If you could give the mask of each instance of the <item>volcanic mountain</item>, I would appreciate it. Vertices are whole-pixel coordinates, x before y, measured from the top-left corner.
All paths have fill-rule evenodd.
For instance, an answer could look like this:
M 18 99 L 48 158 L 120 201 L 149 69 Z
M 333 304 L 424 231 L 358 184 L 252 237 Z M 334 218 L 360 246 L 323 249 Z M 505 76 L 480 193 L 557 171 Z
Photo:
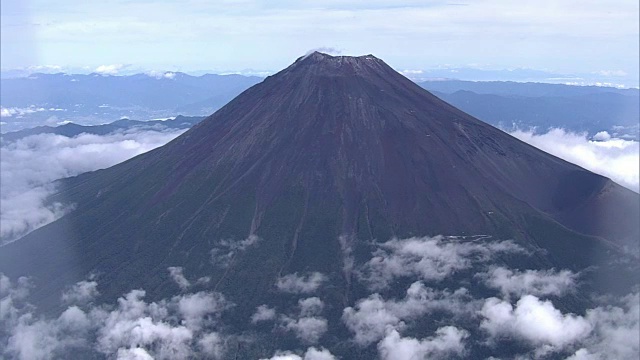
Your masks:
M 297 298 L 280 295 L 288 276 L 317 277 L 323 285 L 315 293 L 323 301 L 329 328 L 323 345 L 348 358 L 371 358 L 371 354 L 345 339 L 350 335 L 342 323 L 343 309 L 370 294 L 365 267 L 375 255 L 386 261 L 378 246 L 392 240 L 444 235 L 443 243 L 490 244 L 508 240 L 529 252 L 526 258 L 501 253 L 498 246 L 486 254 L 498 263 L 521 269 L 566 269 L 583 274 L 581 288 L 558 306 L 578 313 L 590 305 L 589 293 L 627 292 L 637 281 L 637 269 L 622 260 L 638 255 L 640 197 L 609 180 L 532 147 L 438 99 L 372 55 L 356 57 L 332 56 L 316 52 L 298 59 L 291 66 L 253 86 L 193 128 L 166 145 L 115 166 L 61 181 L 51 201 L 74 205 L 67 215 L 0 249 L 0 271 L 11 277 L 30 276 L 34 281 L 33 303 L 54 313 L 62 290 L 90 275 L 99 278 L 100 301 L 111 302 L 131 289 L 144 288 L 149 299 L 161 299 L 180 290 L 167 274 L 168 267 L 179 267 L 190 276 L 207 280 L 197 283 L 202 289 L 220 292 L 233 304 L 226 323 L 236 331 L 252 331 L 250 318 L 260 304 L 296 304 Z M 248 357 L 271 356 L 268 352 L 295 341 L 270 332 L 243 354 Z M 467 278 L 448 279 L 444 284 L 452 290 L 462 281 L 472 289 L 475 269 L 471 266 L 458 271 Z M 401 297 L 409 282 L 393 281 L 386 285 L 392 295 Z M 434 329 L 424 324 L 413 335 L 424 336 Z

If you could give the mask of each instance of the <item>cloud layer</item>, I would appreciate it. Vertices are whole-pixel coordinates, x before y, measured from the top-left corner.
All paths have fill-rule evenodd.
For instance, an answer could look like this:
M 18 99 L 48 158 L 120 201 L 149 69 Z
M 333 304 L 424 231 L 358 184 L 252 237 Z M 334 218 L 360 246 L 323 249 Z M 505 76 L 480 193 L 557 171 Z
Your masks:
M 94 282 L 83 281 L 72 287 L 72 292 L 83 296 L 63 296 L 66 302 L 72 303 L 57 318 L 47 319 L 35 315 L 34 308 L 25 301 L 31 288 L 27 279 L 23 278 L 14 283 L 4 275 L 0 274 L 2 285 L 0 319 L 3 323 L 0 327 L 0 355 L 18 359 L 46 359 L 59 356 L 84 356 L 95 353 L 120 359 L 185 359 L 197 356 L 217 359 L 224 355 L 226 336 L 214 330 L 218 327 L 220 314 L 233 306 L 221 294 L 213 292 L 201 292 L 177 296 L 157 302 L 145 302 L 145 290 L 133 290 L 119 298 L 116 306 L 86 306 L 86 302 L 97 295 Z
M 395 278 L 410 277 L 416 277 L 429 281 L 441 281 L 457 272 L 468 268 L 477 263 L 487 262 L 494 256 L 500 253 L 517 253 L 525 250 L 510 241 L 498 241 L 487 243 L 479 243 L 452 237 L 435 236 L 437 237 L 417 237 L 405 239 L 393 239 L 379 245 L 379 249 L 373 253 L 373 257 L 365 264 L 360 272 L 360 276 L 373 290 L 386 288 Z
M 636 141 L 621 139 L 613 137 L 607 132 L 599 132 L 593 139 L 589 139 L 586 134 L 578 134 L 569 132 L 562 129 L 552 129 L 545 133 L 539 135 L 533 131 L 527 131 L 519 130 L 510 132 L 511 135 L 540 149 L 589 170 L 610 178 L 616 182 L 636 192 L 640 191 L 639 179 L 640 169 L 640 144 Z
M 23 234 L 56 219 L 73 208 L 73 204 L 55 204 L 45 205 L 45 198 L 56 190 L 49 182 L 57 179 L 77 175 L 81 173 L 111 166 L 164 144 L 181 134 L 185 130 L 171 131 L 158 131 L 133 129 L 128 131 L 115 133 L 103 136 L 84 134 L 71 138 L 50 134 L 44 134 L 27 137 L 12 143 L 3 144 L 0 150 L 0 209 L 2 226 L 0 230 L 0 239 L 5 241 L 14 239 Z
M 637 337 L 640 330 L 640 295 L 636 292 L 621 298 L 608 297 L 594 300 L 601 304 L 576 314 L 562 310 L 578 285 L 579 275 L 564 269 L 515 269 L 491 263 L 495 254 L 509 252 L 511 257 L 527 257 L 532 255 L 513 243 L 479 236 L 465 242 L 458 238 L 438 236 L 391 240 L 382 244 L 388 258 L 402 258 L 402 264 L 409 264 L 409 274 L 392 272 L 393 286 L 377 287 L 368 295 L 342 308 L 334 301 L 326 303 L 326 276 L 320 273 L 290 274 L 280 279 L 288 291 L 276 291 L 246 319 L 249 333 L 231 333 L 232 325 L 223 323 L 224 315 L 236 307 L 224 294 L 208 290 L 194 291 L 196 285 L 206 287 L 207 280 L 192 281 L 182 266 L 169 267 L 165 275 L 176 283 L 176 295 L 154 302 L 145 301 L 144 289 L 134 289 L 120 297 L 115 304 L 99 304 L 95 301 L 100 295 L 99 281 L 94 275 L 67 288 L 59 297 L 66 309 L 57 317 L 43 317 L 26 301 L 33 288 L 28 278 L 10 279 L 0 273 L 0 356 L 21 359 L 43 359 L 53 356 L 98 354 L 117 359 L 153 359 L 222 358 L 236 343 L 277 338 L 288 344 L 298 341 L 294 351 L 275 351 L 270 359 L 299 359 L 316 360 L 335 359 L 331 329 L 342 326 L 348 335 L 337 349 L 347 345 L 366 353 L 377 354 L 381 360 L 466 358 L 479 349 L 500 352 L 511 348 L 509 357 L 542 359 L 549 358 L 591 359 L 618 358 L 637 358 L 640 353 Z M 439 272 L 435 279 L 417 270 L 421 259 L 426 259 L 426 270 L 434 259 L 440 259 L 442 266 L 453 271 Z M 450 288 L 464 267 L 450 264 L 473 266 L 468 287 Z M 388 280 L 390 272 L 370 272 L 360 285 L 370 284 L 372 275 Z M 372 264 L 366 263 L 355 267 L 359 273 Z M 340 318 L 328 315 L 333 311 L 342 312 Z M 379 255 L 379 250 L 374 250 L 372 257 Z M 404 293 L 397 292 L 406 286 Z
M 522 66 L 584 72 L 629 73 L 631 78 L 638 73 L 638 4 L 632 1 L 614 0 L 607 2 L 569 0 L 560 2 L 545 0 L 524 8 L 518 3 L 503 0 L 457 3 L 446 1 L 342 1 L 266 2 L 257 0 L 210 2 L 196 0 L 166 1 L 150 6 L 147 1 L 139 0 L 114 3 L 91 2 L 79 3 L 67 0 L 57 0 L 33 9 L 15 3 L 13 11 L 3 11 L 3 66 L 22 67 L 38 63 L 61 64 L 73 66 L 132 63 L 140 66 L 174 68 L 178 66 L 199 70 L 213 65 L 226 70 L 249 68 L 278 69 L 313 47 L 332 46 L 353 54 L 374 53 L 401 67 L 410 68 L 427 65 L 472 63 L 510 68 Z M 117 65 L 102 65 L 103 71 L 115 71 Z M 166 56 L 166 49 L 173 49 L 172 56 Z M 68 53 L 79 54 L 70 60 Z M 234 52 L 222 51 L 233 47 Z M 448 51 L 441 51 L 446 44 Z

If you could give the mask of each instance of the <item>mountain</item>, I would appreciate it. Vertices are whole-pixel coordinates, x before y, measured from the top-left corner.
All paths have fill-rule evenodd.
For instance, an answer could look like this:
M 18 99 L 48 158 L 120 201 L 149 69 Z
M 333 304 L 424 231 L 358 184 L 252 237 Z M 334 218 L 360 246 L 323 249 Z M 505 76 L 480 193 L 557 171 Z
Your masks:
M 159 130 L 172 129 L 187 129 L 202 120 L 204 117 L 189 117 L 180 115 L 172 119 L 148 121 L 144 121 L 125 119 L 118 120 L 107 124 L 96 125 L 90 126 L 71 123 L 53 127 L 49 126 L 43 126 L 6 133 L 0 135 L 0 140 L 4 143 L 14 142 L 25 137 L 42 134 L 50 134 L 61 135 L 67 137 L 73 137 L 82 134 L 104 135 L 120 131 L 125 131 L 133 129 L 155 129 Z
M 378 350 L 383 353 L 398 332 L 420 339 L 454 330 L 441 327 L 455 320 L 466 329 L 460 338 L 469 338 L 469 349 L 451 357 L 513 356 L 527 344 L 517 342 L 495 349 L 489 348 L 475 310 L 469 316 L 451 317 L 451 305 L 410 322 L 406 312 L 396 313 L 397 321 L 388 319 L 401 304 L 411 307 L 442 293 L 460 299 L 485 298 L 499 294 L 483 282 L 484 262 L 524 271 L 552 271 L 566 269 L 581 276 L 575 291 L 554 300 L 559 309 L 583 314 L 601 294 L 627 294 L 636 284 L 640 197 L 612 181 L 536 149 L 438 99 L 373 56 L 331 56 L 317 52 L 297 59 L 291 66 L 248 89 L 212 115 L 166 145 L 115 166 L 63 180 L 50 202 L 75 205 L 72 212 L 0 249 L 0 271 L 10 277 L 29 276 L 33 279 L 32 302 L 46 313 L 60 312 L 60 292 L 86 278 L 98 278 L 99 302 L 111 303 L 132 289 L 145 289 L 147 298 L 157 304 L 190 286 L 220 293 L 233 304 L 220 319 L 223 331 L 239 334 L 226 358 L 269 358 L 277 349 L 295 349 L 315 343 L 346 359 L 372 359 Z M 397 299 L 388 309 L 379 308 L 370 319 L 363 311 L 384 298 Z M 176 274 L 177 269 L 198 280 L 196 286 L 180 277 L 177 287 L 166 270 Z M 381 318 L 388 322 L 375 332 L 367 321 Z M 257 321 L 268 318 L 278 322 L 272 327 Z M 272 307 L 284 315 L 267 315 Z M 301 318 L 295 319 L 291 309 L 299 309 Z M 298 333 L 315 324 L 314 331 Z
M 153 119 L 164 118 L 181 114 L 197 116 L 207 115 L 221 107 L 241 92 L 260 81 L 259 77 L 235 75 L 219 75 L 209 74 L 195 77 L 182 73 L 166 73 L 156 76 L 141 74 L 126 76 L 110 76 L 98 74 L 78 75 L 60 74 L 42 74 L 38 73 L 22 78 L 3 79 L 0 89 L 3 111 L 3 132 L 12 131 L 40 125 L 50 125 L 67 120 L 88 125 L 97 124 L 123 117 L 142 119 Z
M 450 93 L 433 92 L 436 96 L 458 108 L 486 122 L 504 129 L 515 127 L 522 129 L 535 128 L 543 132 L 551 128 L 562 128 L 579 133 L 586 132 L 592 136 L 601 131 L 605 130 L 626 138 L 638 139 L 638 124 L 640 120 L 640 95 L 631 93 L 625 95 L 618 93 L 596 93 L 571 96 L 569 91 L 564 95 L 542 96 L 526 96 L 485 94 L 462 90 Z
M 211 114 L 244 90 L 263 79 L 251 76 L 206 74 L 199 76 L 168 72 L 167 73 L 127 75 L 123 76 L 55 74 L 32 74 L 26 77 L 1 79 L 0 94 L 2 101 L 2 132 L 6 133 L 39 126 L 50 126 L 68 121 L 85 125 L 102 124 L 115 118 L 160 119 L 181 114 L 200 116 Z M 560 127 L 575 132 L 587 131 L 591 135 L 604 130 L 629 138 L 638 139 L 638 106 L 640 95 L 639 89 L 622 89 L 606 87 L 499 81 L 464 81 L 460 80 L 422 81 L 415 79 L 418 84 L 451 104 L 492 125 L 508 128 L 515 124 L 524 128 L 535 127 L 541 131 L 551 127 Z
M 579 86 L 560 84 L 554 84 L 538 82 L 489 81 L 474 81 L 452 80 L 447 80 L 443 81 L 424 81 L 418 82 L 419 85 L 430 91 L 450 94 L 458 91 L 468 91 L 480 94 L 489 94 L 505 96 L 530 97 L 551 97 L 555 96 L 566 97 L 572 97 L 590 95 L 607 94 L 611 93 L 628 96 L 638 96 L 640 92 L 637 88 L 618 88 L 602 86 Z

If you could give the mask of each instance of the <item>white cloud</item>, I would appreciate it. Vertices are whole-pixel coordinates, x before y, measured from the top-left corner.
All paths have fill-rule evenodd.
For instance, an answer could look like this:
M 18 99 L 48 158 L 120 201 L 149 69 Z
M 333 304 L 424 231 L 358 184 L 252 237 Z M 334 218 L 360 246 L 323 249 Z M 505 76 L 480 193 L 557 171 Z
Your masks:
M 268 359 L 260 359 L 263 360 L 335 360 L 335 357 L 329 350 L 322 348 L 309 347 L 303 356 L 301 356 L 289 351 L 279 351 L 272 357 Z
M 606 131 L 600 131 L 594 135 L 592 139 L 596 141 L 607 141 L 611 140 L 611 135 Z
M 239 241 L 224 239 L 219 242 L 214 249 L 211 250 L 211 260 L 214 265 L 223 268 L 229 267 L 236 255 L 247 250 L 248 248 L 257 244 L 261 239 L 257 236 L 253 234 L 244 239 Z
M 510 303 L 494 298 L 487 299 L 480 313 L 483 318 L 480 327 L 489 333 L 491 343 L 510 339 L 523 340 L 529 344 L 534 357 L 545 357 L 551 353 L 571 350 L 575 352 L 567 359 L 578 360 L 615 359 L 635 359 L 640 357 L 640 343 L 637 338 L 640 333 L 640 293 L 632 293 L 608 305 L 587 310 L 585 315 L 562 314 L 550 301 L 542 301 L 531 295 L 525 295 L 516 304 L 515 309 Z
M 319 316 L 325 305 L 317 296 L 298 300 L 299 314 L 295 317 L 282 315 L 280 319 L 282 325 L 286 330 L 293 331 L 298 339 L 307 344 L 316 344 L 328 329 L 328 323 L 326 319 Z
M 276 283 L 276 287 L 283 292 L 299 294 L 306 293 L 311 293 L 317 290 L 327 279 L 326 275 L 318 272 L 313 272 L 305 275 L 298 275 L 297 273 L 289 274 L 279 278 Z
M 71 138 L 50 134 L 43 134 L 26 137 L 15 142 L 3 144 L 0 150 L 0 218 L 2 225 L 0 229 L 0 240 L 7 241 L 13 240 L 26 233 L 58 218 L 73 208 L 72 204 L 46 204 L 45 199 L 56 190 L 49 182 L 62 178 L 111 166 L 164 144 L 181 134 L 184 130 L 157 131 L 134 129 L 129 131 L 114 133 L 103 136 L 84 134 Z
M 589 351 L 583 348 L 577 350 L 573 355 L 569 356 L 566 360 L 600 360 L 600 356 L 599 356 L 589 353 Z
M 586 134 L 578 134 L 569 132 L 562 129 L 552 129 L 544 134 L 537 134 L 532 131 L 525 131 L 519 130 L 509 133 L 517 138 L 530 144 L 542 150 L 594 172 L 610 178 L 616 182 L 639 193 L 640 155 L 640 144 L 636 141 L 613 138 L 607 138 L 608 133 L 600 132 L 594 140 L 589 140 Z
M 314 317 L 303 317 L 296 319 L 287 317 L 283 317 L 282 320 L 286 329 L 294 332 L 295 336 L 306 344 L 316 344 L 328 329 L 328 324 L 327 320 L 321 317 Z
M 64 68 L 62 66 L 56 65 L 33 65 L 35 66 L 31 66 L 27 67 L 27 70 L 31 72 L 42 72 L 49 73 L 47 72 L 55 73 L 62 72 Z
M 1 295 L 0 304 L 0 357 L 5 356 L 12 358 L 28 360 L 48 359 L 56 356 L 62 350 L 81 347 L 86 344 L 84 333 L 91 323 L 84 312 L 76 306 L 72 306 L 67 309 L 54 321 L 40 320 L 33 312 L 35 308 L 25 301 L 32 286 L 27 278 L 21 277 L 14 284 L 6 275 L 0 274 Z
M 152 356 L 143 348 L 134 348 L 132 349 L 119 349 L 117 353 L 117 360 L 154 360 Z
M 387 333 L 383 340 L 379 342 L 378 347 L 381 360 L 403 360 L 426 359 L 447 359 L 454 355 L 460 355 L 464 353 L 465 347 L 463 342 L 468 336 L 468 332 L 452 326 L 447 326 L 437 329 L 435 336 L 420 340 L 413 338 L 407 338 L 401 337 L 398 331 L 392 328 L 387 328 Z
M 493 340 L 514 337 L 524 340 L 535 347 L 538 351 L 543 353 L 560 350 L 567 346 L 583 340 L 592 331 L 592 325 L 582 317 L 570 314 L 563 314 L 552 305 L 551 301 L 542 301 L 531 295 L 525 295 L 517 303 L 515 308 L 508 302 L 494 298 L 487 299 L 480 313 L 483 318 L 480 328 L 485 329 Z
M 198 293 L 179 296 L 173 299 L 177 304 L 179 313 L 181 314 L 184 320 L 184 323 L 189 329 L 200 330 L 205 324 L 214 322 L 213 316 L 219 315 L 223 311 L 231 306 L 222 295 L 218 293 L 198 292 Z
M 591 354 L 595 357 L 601 358 L 630 359 L 635 359 L 640 358 L 640 342 L 638 339 L 640 335 L 640 293 L 634 293 L 623 298 L 620 304 L 616 306 L 610 305 L 593 309 L 587 311 L 585 318 L 591 323 L 594 328 L 593 335 L 584 341 L 585 348 L 582 355 Z
M 601 70 L 594 72 L 598 75 L 605 76 L 610 77 L 608 76 L 613 76 L 617 77 L 626 76 L 628 75 L 628 73 L 622 70 Z
M 406 69 L 408 70 L 403 70 L 399 72 L 406 76 L 420 75 L 424 73 L 424 71 L 422 70 L 412 70 Z
M 168 79 L 170 80 L 175 78 L 176 74 L 175 72 L 169 72 L 171 71 L 166 72 L 156 71 L 150 71 L 146 73 L 147 75 L 156 79 Z
M 115 75 L 121 70 L 127 67 L 128 67 L 128 65 L 120 64 L 113 64 L 109 65 L 101 65 L 97 67 L 94 71 L 96 73 L 104 75 Z
M 172 279 L 183 291 L 188 289 L 191 285 L 189 281 L 186 278 L 183 273 L 183 268 L 181 267 L 168 267 L 168 270 Z
M 373 294 L 364 299 L 359 300 L 354 307 L 348 307 L 344 309 L 342 319 L 346 326 L 354 335 L 354 341 L 361 346 L 366 346 L 383 338 L 390 326 L 394 328 L 401 329 L 409 322 L 434 312 L 446 312 L 453 315 L 452 318 L 463 316 L 469 318 L 473 317 L 476 310 L 480 306 L 468 294 L 467 289 L 461 288 L 453 292 L 436 290 L 426 287 L 422 282 L 415 282 L 407 289 L 405 298 L 401 300 L 384 300 L 380 294 Z
M 307 350 L 304 357 L 304 360 L 334 360 L 336 359 L 330 351 L 326 349 L 322 348 L 323 349 L 318 349 L 314 347 L 311 347 L 307 349 Z
M 343 274 L 347 283 L 350 284 L 352 279 L 352 275 L 355 264 L 355 260 L 353 254 L 353 248 L 352 244 L 355 239 L 353 236 L 342 235 L 338 238 L 341 250 L 342 260 Z
M 302 360 L 302 357 L 296 354 L 289 351 L 278 351 L 274 356 L 268 359 L 264 358 L 260 360 Z
M 251 320 L 252 323 L 257 323 L 263 321 L 267 321 L 274 320 L 276 317 L 276 313 L 275 309 L 271 308 L 266 305 L 261 305 L 257 307 L 256 312 L 252 315 Z
M 496 254 L 502 252 L 520 252 L 524 250 L 510 241 L 477 242 L 451 237 L 435 236 L 437 237 L 416 237 L 405 239 L 399 239 L 395 238 L 379 245 L 379 249 L 373 253 L 373 257 L 363 266 L 360 277 L 374 290 L 386 288 L 394 279 L 404 277 L 416 277 L 423 280 L 432 281 L 440 281 L 461 270 L 471 267 L 473 263 L 486 262 Z
M 79 282 L 74 285 L 67 291 L 63 293 L 61 298 L 63 303 L 70 304 L 83 304 L 88 302 L 94 299 L 99 293 L 97 289 L 97 285 L 98 285 L 96 281 L 88 281 L 84 280 Z
M 15 116 L 18 117 L 22 117 L 25 115 L 39 112 L 52 111 L 64 111 L 64 109 L 58 109 L 52 108 L 48 110 L 42 107 L 38 107 L 34 105 L 32 105 L 26 108 L 20 108 L 14 107 L 10 108 L 0 107 L 0 117 L 11 117 Z
M 320 314 L 324 308 L 324 303 L 317 297 L 311 297 L 309 298 L 301 299 L 297 302 L 300 309 L 300 316 L 314 316 Z
M 2 288 L 2 299 L 0 305 L 0 357 L 30 360 L 34 359 L 67 358 L 79 351 L 96 356 L 100 354 L 109 358 L 136 359 L 185 359 L 203 356 L 216 359 L 224 355 L 228 336 L 216 331 L 219 315 L 232 305 L 218 292 L 201 292 L 183 295 L 150 303 L 144 301 L 145 291 L 135 289 L 118 299 L 116 307 L 105 304 L 98 306 L 90 303 L 69 306 L 58 318 L 47 318 L 35 315 L 34 308 L 25 301 L 31 287 L 26 278 L 21 278 L 14 284 L 5 276 L 0 273 L 0 284 Z M 83 281 L 67 292 L 93 293 L 93 282 Z
M 210 333 L 202 336 L 198 341 L 198 345 L 204 355 L 208 358 L 214 359 L 218 359 L 222 357 L 226 352 L 226 348 L 224 340 L 222 336 L 218 333 Z
M 629 1 L 611 1 L 603 4 L 593 1 L 586 3 L 573 0 L 560 3 L 548 0 L 539 2 L 539 6 L 523 7 L 504 0 L 470 2 L 463 6 L 451 6 L 447 1 L 355 2 L 318 1 L 288 2 L 267 5 L 257 1 L 229 2 L 206 2 L 195 0 L 187 2 L 169 1 L 158 4 L 151 9 L 145 1 L 129 1 L 116 4 L 88 3 L 80 5 L 66 1 L 29 11 L 23 26 L 4 28 L 8 39 L 19 37 L 25 29 L 37 31 L 39 42 L 60 45 L 42 49 L 42 60 L 51 63 L 71 61 L 66 54 L 77 53 L 76 64 L 107 62 L 133 62 L 156 66 L 160 63 L 199 67 L 213 62 L 224 68 L 250 68 L 258 66 L 277 68 L 283 64 L 283 53 L 290 58 L 303 53 L 313 44 L 331 44 L 355 53 L 372 52 L 388 56 L 392 62 L 411 67 L 426 63 L 435 64 L 464 61 L 517 66 L 525 65 L 574 71 L 621 70 L 637 75 L 637 19 L 638 5 Z M 214 49 L 243 44 L 242 51 L 232 54 L 221 54 Z M 207 54 L 200 59 L 191 55 L 198 50 Z M 166 48 L 181 49 L 170 56 L 166 55 Z M 440 51 L 444 43 L 450 44 L 452 51 Z M 522 38 L 527 38 L 527 47 L 520 46 Z M 558 58 L 558 51 L 572 53 Z M 590 54 L 598 54 L 587 61 L 582 61 Z M 428 43 L 420 42 L 426 38 L 432 39 Z M 212 39 L 212 32 L 221 35 Z M 481 51 L 493 47 L 493 52 Z M 93 14 L 89 19 L 82 14 Z
M 494 267 L 485 273 L 479 274 L 478 277 L 483 278 L 485 282 L 489 287 L 497 289 L 506 297 L 513 295 L 519 297 L 528 294 L 538 296 L 552 295 L 561 296 L 574 289 L 577 275 L 568 270 L 557 271 L 551 270 L 527 270 L 523 272 L 516 270 L 512 270 L 502 267 Z

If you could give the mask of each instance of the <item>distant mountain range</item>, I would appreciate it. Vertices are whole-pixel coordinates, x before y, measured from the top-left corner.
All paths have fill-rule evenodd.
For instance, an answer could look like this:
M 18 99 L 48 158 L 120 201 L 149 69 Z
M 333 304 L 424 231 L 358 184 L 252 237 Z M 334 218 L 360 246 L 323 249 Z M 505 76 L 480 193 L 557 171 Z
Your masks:
M 259 82 L 262 78 L 237 75 L 214 75 L 192 76 L 182 73 L 168 73 L 155 76 L 144 74 L 121 76 L 49 74 L 35 74 L 22 78 L 2 79 L 0 90 L 2 105 L 2 133 L 45 125 L 53 126 L 68 122 L 87 125 L 100 124 L 122 118 L 147 120 L 170 117 L 181 114 L 191 116 L 208 116 L 247 88 Z M 493 125 L 508 129 L 514 126 L 526 128 L 536 127 L 540 132 L 554 126 L 577 132 L 587 132 L 591 135 L 603 130 L 631 139 L 638 139 L 638 124 L 640 120 L 640 93 L 638 89 L 621 89 L 609 87 L 494 81 L 475 82 L 469 81 L 448 80 L 444 81 L 425 81 L 417 83 L 444 100 L 468 113 Z
M 170 129 L 188 129 L 205 118 L 203 117 L 190 117 L 181 115 L 172 119 L 162 120 L 144 121 L 125 119 L 118 120 L 112 123 L 97 125 L 79 125 L 74 123 L 70 123 L 58 126 L 42 126 L 1 134 L 0 139 L 3 143 L 13 142 L 28 136 L 43 134 L 52 134 L 73 137 L 82 134 L 104 135 L 116 132 L 129 130 L 134 128 L 143 129 L 163 130 Z
M 505 129 L 536 127 L 538 132 L 555 127 L 560 127 L 576 132 L 586 132 L 592 135 L 600 131 L 606 130 L 615 136 L 638 140 L 638 124 L 640 120 L 640 107 L 639 97 L 632 93 L 625 95 L 613 92 L 576 95 L 521 96 L 517 95 L 499 95 L 487 93 L 478 93 L 466 90 L 460 90 L 452 93 L 446 93 L 434 91 L 435 95 L 466 112 L 495 126 Z M 421 84 L 430 87 L 435 84 Z
M 218 109 L 247 88 L 259 82 L 263 78 L 234 75 L 205 75 L 196 77 L 181 73 L 169 73 L 156 77 L 144 74 L 125 76 L 105 76 L 97 74 L 82 75 L 61 74 L 33 74 L 25 78 L 2 79 L 1 93 L 3 132 L 12 131 L 42 125 L 55 125 L 64 121 L 70 121 L 80 124 L 91 125 L 98 124 L 124 117 L 144 120 L 164 118 L 180 114 L 191 115 L 207 115 Z

